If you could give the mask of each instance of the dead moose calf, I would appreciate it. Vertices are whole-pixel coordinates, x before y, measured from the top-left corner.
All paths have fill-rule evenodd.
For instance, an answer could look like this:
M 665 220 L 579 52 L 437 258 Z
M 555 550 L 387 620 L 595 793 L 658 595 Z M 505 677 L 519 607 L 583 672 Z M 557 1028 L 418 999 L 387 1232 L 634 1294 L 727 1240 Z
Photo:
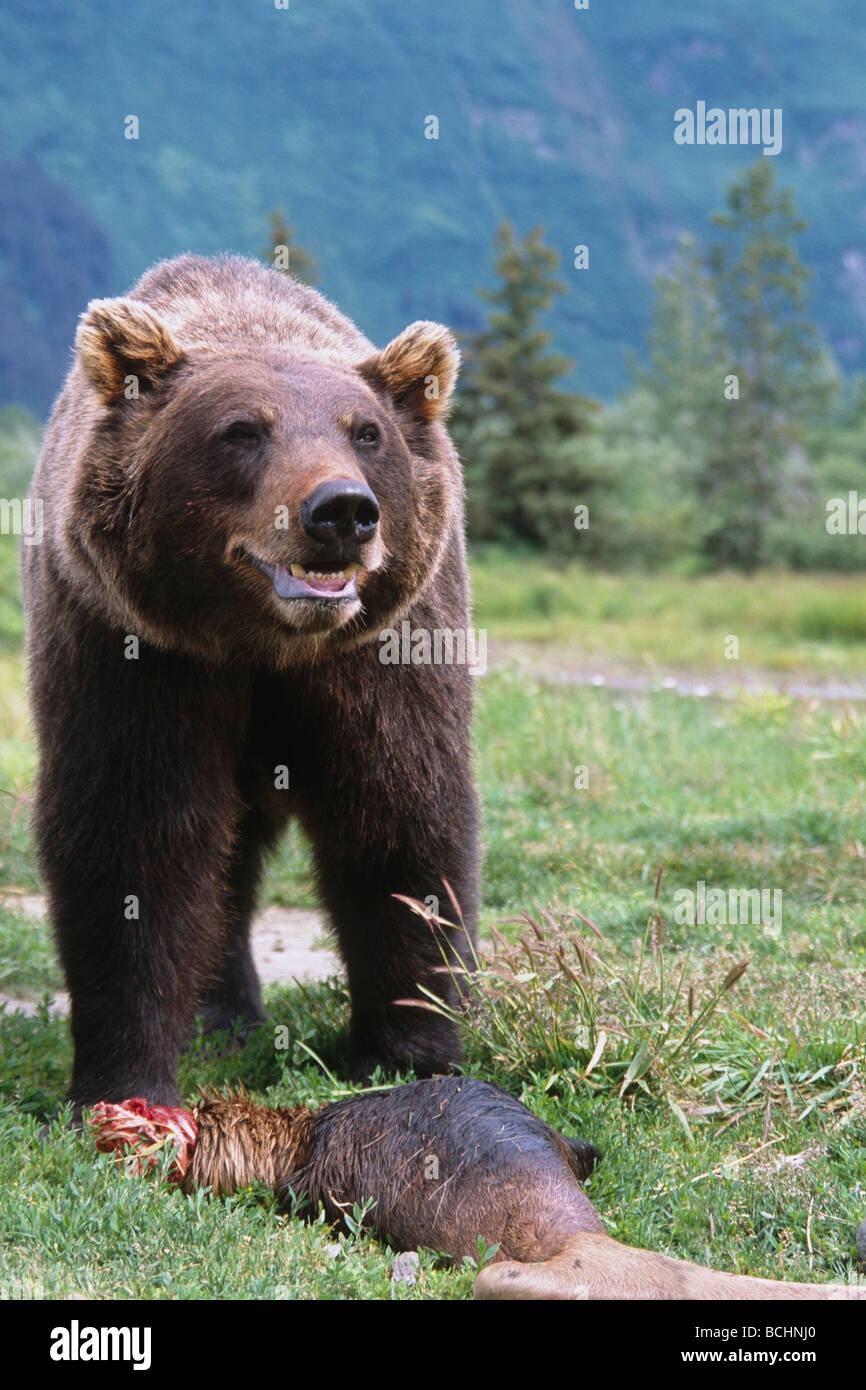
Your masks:
M 609 1237 L 580 1185 L 599 1155 L 592 1146 L 559 1134 L 510 1095 L 482 1081 L 451 1076 L 411 1082 L 384 1092 L 362 1094 L 317 1110 L 258 1107 L 245 1096 L 207 1098 L 191 1112 L 134 1101 L 96 1106 L 92 1120 L 99 1149 L 121 1151 L 148 1143 L 150 1159 L 163 1141 L 179 1145 L 175 1174 L 186 1192 L 207 1185 L 215 1195 L 226 1195 L 257 1180 L 270 1185 L 285 1202 L 302 1192 L 337 1225 L 356 1203 L 375 1202 L 366 1220 L 370 1230 L 404 1250 L 425 1247 L 459 1257 L 477 1255 L 478 1237 L 499 1250 L 475 1281 L 476 1299 L 864 1299 L 866 1288 L 789 1283 L 727 1274 L 623 1245 Z

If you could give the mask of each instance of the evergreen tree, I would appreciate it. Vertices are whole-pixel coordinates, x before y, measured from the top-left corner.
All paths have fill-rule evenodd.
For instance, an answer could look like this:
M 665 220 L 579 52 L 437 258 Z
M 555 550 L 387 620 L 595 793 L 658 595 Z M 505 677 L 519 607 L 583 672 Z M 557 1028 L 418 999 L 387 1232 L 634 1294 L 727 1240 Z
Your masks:
M 658 505 L 668 507 L 674 504 L 679 518 L 678 541 L 681 553 L 702 553 L 701 517 L 695 495 L 717 457 L 727 424 L 722 383 L 729 358 L 716 293 L 706 267 L 705 253 L 694 237 L 683 235 L 670 268 L 656 278 L 650 330 L 648 336 L 648 365 L 633 367 L 639 391 L 647 392 L 653 407 L 649 418 L 650 436 L 658 456 Z M 688 532 L 682 525 L 685 514 L 692 517 Z M 661 517 L 655 517 L 655 525 L 663 524 Z
M 714 287 L 706 268 L 704 252 L 694 237 L 683 235 L 680 240 L 671 268 L 655 280 L 655 296 L 648 342 L 649 367 L 636 369 L 638 384 L 649 390 L 655 402 L 655 430 L 658 436 L 674 441 L 696 463 L 695 450 L 717 433 L 718 419 L 725 404 L 720 386 L 729 357 Z
M 314 285 L 317 277 L 317 264 L 314 258 L 301 246 L 296 243 L 294 230 L 282 210 L 276 210 L 269 215 L 270 243 L 260 252 L 260 258 L 271 267 L 279 270 L 297 280 L 308 285 Z
M 823 360 L 814 329 L 805 317 L 807 272 L 792 242 L 807 225 L 797 216 L 791 190 L 775 188 L 772 163 L 763 158 L 727 191 L 727 209 L 711 220 L 723 235 L 710 252 L 708 266 L 715 295 L 721 310 L 730 359 L 719 376 L 718 391 L 722 397 L 724 377 L 735 375 L 738 398 L 725 401 L 726 426 L 720 435 L 713 427 L 703 442 L 696 486 L 702 514 L 702 549 L 708 562 L 750 570 L 767 558 L 767 536 L 786 508 L 788 497 L 809 490 L 809 466 L 803 450 L 806 425 L 824 405 Z
M 550 350 L 551 336 L 537 324 L 563 286 L 555 279 L 556 253 L 544 243 L 542 228 L 534 228 L 521 241 L 508 223 L 501 224 L 495 239 L 497 287 L 481 296 L 491 307 L 487 326 L 465 345 L 463 382 L 452 418 L 452 428 L 465 462 L 469 496 L 470 531 L 475 538 L 517 539 L 545 548 L 573 554 L 575 543 L 575 506 L 590 504 L 595 485 L 586 447 L 590 418 L 596 407 L 581 396 L 563 390 L 557 383 L 572 369 L 570 359 Z

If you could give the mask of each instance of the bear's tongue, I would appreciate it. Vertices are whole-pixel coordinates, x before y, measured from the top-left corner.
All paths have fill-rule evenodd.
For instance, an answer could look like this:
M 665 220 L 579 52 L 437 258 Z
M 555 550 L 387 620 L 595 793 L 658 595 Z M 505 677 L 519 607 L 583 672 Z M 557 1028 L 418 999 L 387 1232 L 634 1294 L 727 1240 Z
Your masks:
M 279 597 L 286 599 L 308 596 L 312 594 L 319 595 L 345 596 L 355 590 L 354 576 L 358 565 L 347 565 L 344 570 L 327 572 L 306 570 L 300 564 L 294 564 L 289 568 L 279 565 L 273 567 L 273 582 L 275 591 Z

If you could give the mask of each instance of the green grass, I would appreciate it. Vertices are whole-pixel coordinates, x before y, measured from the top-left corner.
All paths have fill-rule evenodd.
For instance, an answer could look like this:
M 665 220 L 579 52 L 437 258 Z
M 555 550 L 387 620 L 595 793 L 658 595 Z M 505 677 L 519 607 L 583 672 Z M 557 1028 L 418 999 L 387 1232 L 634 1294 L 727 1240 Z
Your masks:
M 486 1012 L 467 1031 L 468 1069 L 509 1088 L 552 1123 L 600 1143 L 606 1156 L 589 1189 L 610 1230 L 622 1239 L 729 1269 L 792 1279 L 844 1278 L 850 1269 L 853 1232 L 866 1210 L 863 971 L 866 964 L 866 858 L 860 841 L 866 774 L 866 725 L 859 711 L 775 702 L 724 705 L 657 694 L 614 701 L 606 691 L 550 688 L 504 673 L 481 684 L 477 731 L 486 837 L 485 921 L 548 905 L 557 923 L 607 962 L 583 978 L 579 955 L 567 957 L 579 985 L 564 974 L 555 1028 L 532 993 L 553 984 L 528 957 L 504 1036 Z M 125 1181 L 81 1139 L 56 1131 L 44 1145 L 33 1141 L 39 1123 L 57 1113 L 69 1056 L 65 1026 L 45 1014 L 2 1021 L 0 1156 L 0 1228 L 4 1232 L 3 1280 L 41 1280 L 45 1290 L 151 1297 L 390 1297 L 388 1253 L 370 1241 L 345 1241 L 334 1259 L 330 1233 L 283 1220 L 255 1193 L 229 1205 L 188 1200 L 149 1181 Z M 270 1024 L 286 1024 L 294 1044 L 288 1054 L 274 1051 L 272 1026 L 228 1058 L 200 1040 L 184 1058 L 183 1088 L 235 1080 L 268 1101 L 324 1103 L 339 1093 L 305 1048 L 334 1066 L 346 1017 L 346 994 L 337 984 L 269 992 Z M 783 928 L 777 937 L 759 925 L 678 927 L 672 920 L 673 892 L 702 880 L 718 886 L 782 888 Z M 1 934 L 3 960 L 19 956 L 21 975 L 39 985 L 48 957 L 43 931 L 9 917 Z M 470 1278 L 430 1260 L 418 1285 L 398 1297 L 466 1297 Z M 749 965 L 672 1064 L 667 1040 L 689 1027 L 688 1000 L 698 1017 L 734 964 Z M 307 883 L 297 843 L 276 859 L 271 884 Z M 663 915 L 664 985 L 645 930 L 654 912 Z M 573 767 L 589 767 L 589 788 L 574 791 Z M 608 1037 L 601 1058 L 586 1074 L 601 1031 Z M 603 945 L 574 912 L 590 918 L 605 936 Z M 801 1154 L 806 1158 L 776 1169 L 781 1157 Z M 644 1047 L 624 1094 L 623 1079 Z
M 778 675 L 809 673 L 814 679 L 866 678 L 866 589 L 860 576 L 761 572 L 757 575 L 716 574 L 699 577 L 597 572 L 576 562 L 556 564 L 529 553 L 514 556 L 492 546 L 475 554 L 473 568 L 476 625 L 487 629 L 492 643 L 519 643 L 532 658 L 544 649 L 562 665 L 586 670 L 597 664 L 604 670 L 716 672 L 735 682 L 742 668 Z M 739 640 L 739 658 L 726 657 L 726 640 L 733 635 Z
M 504 932 L 495 976 L 481 976 L 481 1009 L 464 1025 L 468 1071 L 504 1085 L 555 1126 L 598 1142 L 605 1157 L 588 1188 L 609 1230 L 623 1240 L 732 1270 L 795 1280 L 849 1277 L 854 1230 L 866 1212 L 866 998 L 866 861 L 862 809 L 866 795 L 866 717 L 861 706 L 746 695 L 738 700 L 686 700 L 667 690 L 619 697 L 606 690 L 547 685 L 523 670 L 495 671 L 478 684 L 477 759 L 484 809 L 484 927 Z M 427 1254 L 415 1288 L 391 1286 L 389 1251 L 369 1239 L 337 1239 L 322 1226 L 280 1217 L 266 1193 L 246 1192 L 230 1203 L 184 1197 L 149 1178 L 132 1182 L 59 1123 L 70 1056 L 67 1025 L 41 1007 L 33 1017 L 0 1014 L 0 1292 L 142 1298 L 467 1298 L 472 1277 Z M 627 665 L 645 650 L 671 664 L 710 661 L 716 633 L 739 632 L 759 668 L 854 674 L 865 664 L 855 636 L 856 588 L 838 580 L 636 581 L 584 575 L 573 598 L 567 576 L 546 579 L 561 595 L 547 616 L 518 617 L 538 576 L 489 556 L 478 562 L 478 620 L 501 638 L 568 640 Z M 325 1069 L 337 1066 L 348 1009 L 344 987 L 335 981 L 306 989 L 275 987 L 268 992 L 269 1023 L 236 1052 L 196 1039 L 182 1062 L 181 1086 L 192 1098 L 198 1085 L 240 1081 L 264 1101 L 323 1103 L 343 1093 Z M 0 649 L 0 884 L 21 889 L 38 885 L 26 826 L 35 761 L 14 623 Z M 674 919 L 675 893 L 700 881 L 723 888 L 781 889 L 782 931 L 756 924 L 679 926 Z M 0 912 L 0 990 L 37 997 L 60 983 L 47 931 L 11 909 Z M 272 860 L 265 897 L 287 905 L 313 902 L 308 850 L 295 833 Z M 15 583 L 8 544 L 0 537 L 0 590 Z M 500 923 L 527 910 L 541 926 L 543 943 L 531 927 Z M 806 631 L 819 611 L 833 619 L 817 638 Z M 273 1028 L 286 1024 L 293 1044 L 276 1051 Z M 730 988 L 722 988 L 734 965 L 749 966 Z M 577 767 L 586 767 L 588 786 L 575 789 Z
M 33 920 L 20 913 L 0 906 L 0 991 L 16 997 L 27 998 L 62 987 L 62 979 L 48 932 L 34 925 Z

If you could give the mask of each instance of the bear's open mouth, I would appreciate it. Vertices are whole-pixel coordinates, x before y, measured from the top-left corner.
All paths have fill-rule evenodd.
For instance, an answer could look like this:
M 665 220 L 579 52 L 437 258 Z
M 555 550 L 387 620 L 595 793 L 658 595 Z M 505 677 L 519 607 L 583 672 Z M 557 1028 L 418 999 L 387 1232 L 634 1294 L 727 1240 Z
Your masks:
M 274 590 L 278 597 L 285 600 L 318 598 L 332 601 L 358 598 L 355 577 L 360 567 L 357 563 L 325 562 L 315 561 L 315 568 L 296 563 L 285 566 L 266 562 L 248 550 L 243 550 L 244 557 L 253 564 L 271 580 Z

